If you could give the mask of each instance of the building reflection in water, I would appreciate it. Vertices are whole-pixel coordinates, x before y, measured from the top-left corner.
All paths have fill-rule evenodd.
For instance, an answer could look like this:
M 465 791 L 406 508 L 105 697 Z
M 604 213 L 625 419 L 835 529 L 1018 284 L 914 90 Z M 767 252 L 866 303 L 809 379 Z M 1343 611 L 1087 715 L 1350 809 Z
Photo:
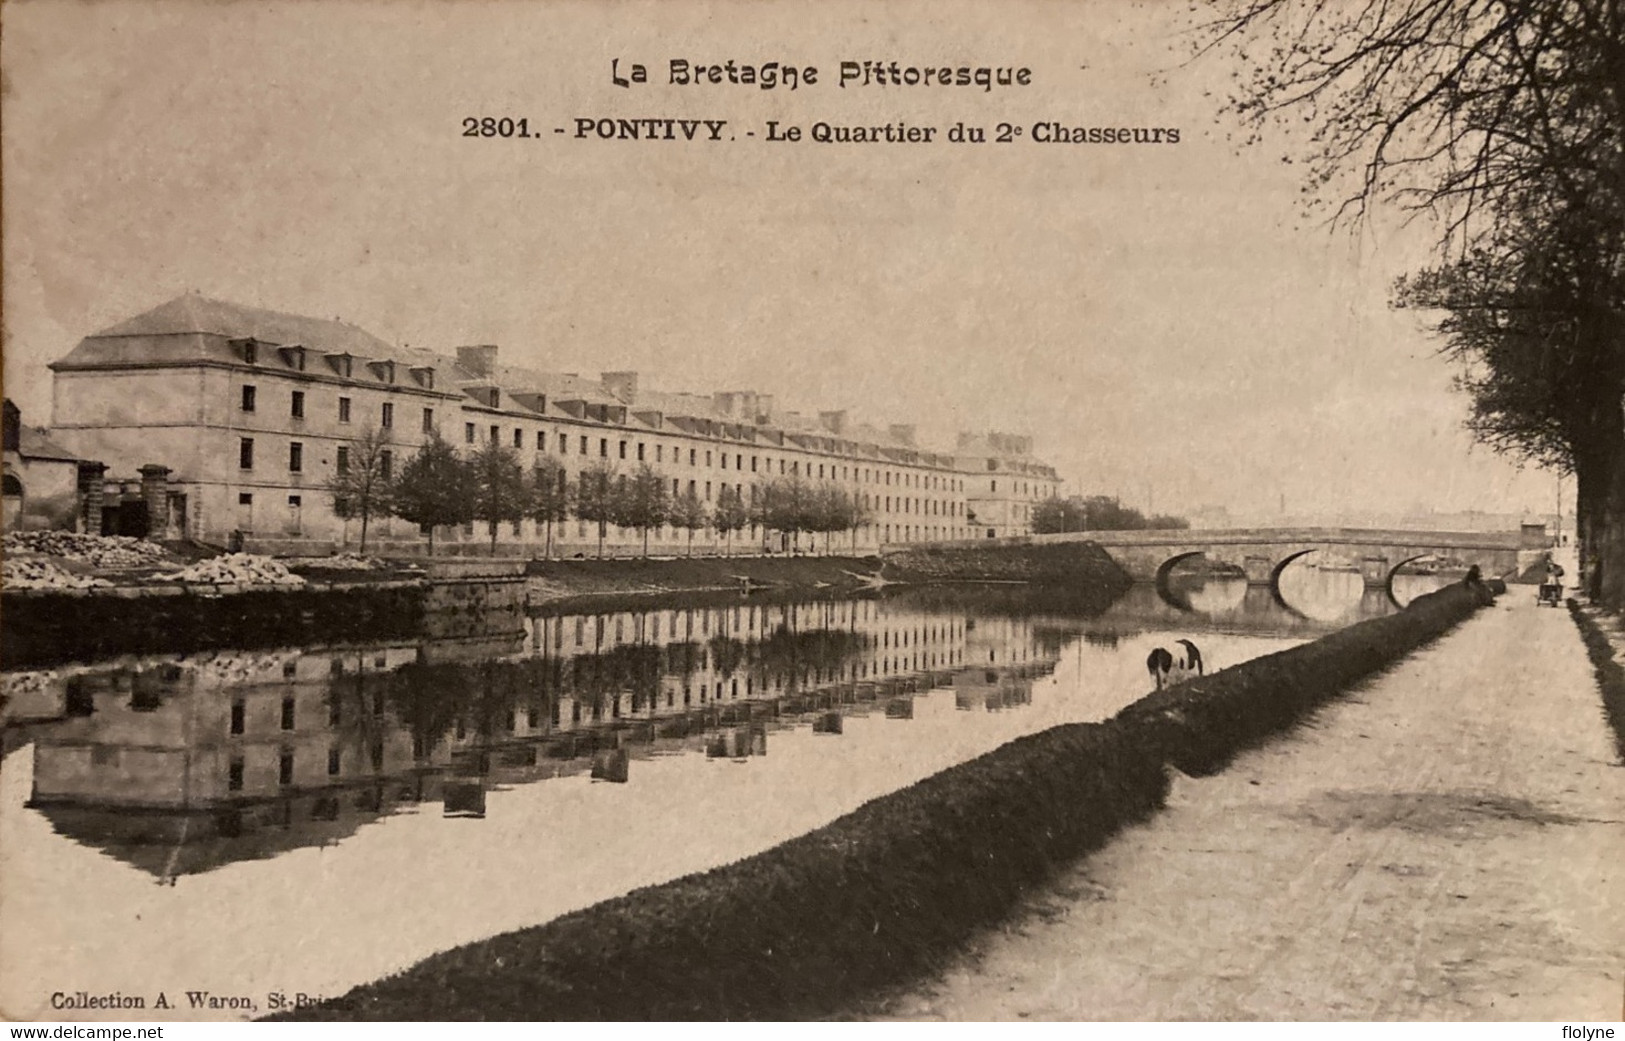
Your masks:
M 913 693 L 950 685 L 960 710 L 995 711 L 1030 703 L 1032 679 L 1052 672 L 1067 634 L 1017 616 L 978 617 L 902 598 L 773 605 L 738 602 L 723 606 L 533 617 L 523 633 L 501 640 L 210 654 L 8 674 L 8 748 L 34 744 L 32 805 L 60 832 L 167 880 L 237 861 L 341 841 L 367 823 L 404 808 L 438 803 L 445 818 L 483 818 L 488 791 L 579 773 L 611 783 L 635 782 L 635 760 L 652 755 L 689 753 L 742 761 L 768 754 L 770 729 L 800 725 L 839 736 L 845 714 L 875 712 L 902 721 L 913 717 Z

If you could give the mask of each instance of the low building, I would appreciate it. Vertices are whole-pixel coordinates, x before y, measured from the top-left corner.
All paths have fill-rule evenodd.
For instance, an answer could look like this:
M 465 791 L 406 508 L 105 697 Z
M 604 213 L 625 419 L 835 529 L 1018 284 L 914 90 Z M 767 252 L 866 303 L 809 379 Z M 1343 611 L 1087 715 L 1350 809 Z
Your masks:
M 38 529 L 74 529 L 78 526 L 82 508 L 79 477 L 80 469 L 78 456 L 55 442 L 44 430 L 23 425 L 19 409 L 7 398 L 3 404 L 3 514 L 5 530 Z

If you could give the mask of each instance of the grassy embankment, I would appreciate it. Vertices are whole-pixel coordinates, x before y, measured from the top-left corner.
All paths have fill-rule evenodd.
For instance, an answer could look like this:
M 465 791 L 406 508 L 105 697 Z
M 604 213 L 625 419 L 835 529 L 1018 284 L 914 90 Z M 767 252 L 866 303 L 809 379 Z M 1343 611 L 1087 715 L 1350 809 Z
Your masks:
M 790 1019 L 832 1015 L 857 1000 L 945 964 L 974 932 L 997 922 L 1056 867 L 1100 846 L 1124 825 L 1153 814 L 1167 796 L 1166 760 L 1194 773 L 1212 772 L 1240 751 L 1294 725 L 1320 705 L 1453 627 L 1489 599 L 1486 593 L 1454 586 L 1420 598 L 1404 611 L 1143 699 L 1107 723 L 1060 726 L 1016 741 L 872 802 L 814 832 L 728 866 L 637 891 L 555 920 L 434 955 L 408 970 L 293 1015 L 311 1019 Z
M 881 573 L 886 580 L 913 584 L 939 582 L 1023 582 L 1054 586 L 1100 585 L 1121 592 L 1133 583 L 1104 551 L 1092 543 L 1061 543 L 1019 546 L 997 546 L 969 548 L 934 548 L 929 546 L 885 554 Z
M 957 582 L 1030 583 L 1088 589 L 1109 599 L 1130 585 L 1128 578 L 1104 552 L 1089 543 L 1065 545 L 948 550 L 912 550 L 884 556 L 712 557 L 649 559 L 580 559 L 532 561 L 525 568 L 532 604 L 556 610 L 579 606 L 601 607 L 602 598 L 626 599 L 694 592 L 740 590 L 744 580 L 753 589 L 783 594 L 841 593 L 870 588 L 880 583 L 912 585 Z
M 1569 599 L 1568 607 L 1585 643 L 1601 694 L 1605 716 L 1614 734 L 1616 751 L 1621 761 L 1625 763 L 1625 668 L 1616 659 L 1613 641 L 1587 609 L 1581 608 L 1574 599 Z

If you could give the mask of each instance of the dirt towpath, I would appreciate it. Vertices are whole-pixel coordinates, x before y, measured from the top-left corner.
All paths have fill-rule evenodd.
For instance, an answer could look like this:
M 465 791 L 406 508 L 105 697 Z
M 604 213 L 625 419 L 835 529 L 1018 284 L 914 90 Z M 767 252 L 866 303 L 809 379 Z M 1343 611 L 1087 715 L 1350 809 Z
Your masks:
M 1625 998 L 1625 770 L 1617 764 L 1582 644 L 1566 611 L 1535 607 L 1532 587 L 1514 587 L 1497 605 L 1325 711 L 1309 725 L 1241 758 L 1221 776 L 1199 780 L 1178 777 L 1167 810 L 1067 872 L 1004 932 L 989 936 L 941 979 L 866 1011 L 879 1019 L 1324 1020 L 1619 1020 Z

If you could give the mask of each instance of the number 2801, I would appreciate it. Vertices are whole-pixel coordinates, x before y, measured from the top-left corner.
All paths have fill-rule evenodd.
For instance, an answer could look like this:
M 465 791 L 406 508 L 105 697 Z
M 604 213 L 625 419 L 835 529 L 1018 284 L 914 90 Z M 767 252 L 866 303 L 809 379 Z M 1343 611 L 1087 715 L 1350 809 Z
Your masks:
M 504 138 L 527 138 L 533 136 L 529 130 L 527 117 L 521 119 L 486 117 L 466 117 L 462 119 L 463 130 L 461 136 L 467 137 Z

